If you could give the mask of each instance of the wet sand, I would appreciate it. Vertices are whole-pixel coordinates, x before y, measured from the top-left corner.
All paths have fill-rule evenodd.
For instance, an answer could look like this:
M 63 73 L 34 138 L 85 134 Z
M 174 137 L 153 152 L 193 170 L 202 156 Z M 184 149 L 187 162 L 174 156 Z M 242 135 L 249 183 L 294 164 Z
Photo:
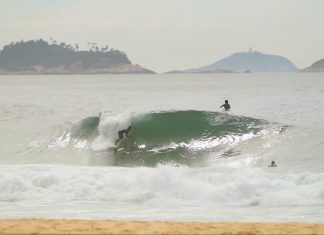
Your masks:
M 234 222 L 210 222 L 206 223 L 200 222 L 164 222 L 132 221 L 91 220 L 65 220 L 61 219 L 55 220 L 30 219 L 26 220 L 0 220 L 0 234 L 242 234 L 324 234 L 324 224 L 298 223 L 291 222 L 289 223 L 276 223 L 254 222 L 250 223 Z

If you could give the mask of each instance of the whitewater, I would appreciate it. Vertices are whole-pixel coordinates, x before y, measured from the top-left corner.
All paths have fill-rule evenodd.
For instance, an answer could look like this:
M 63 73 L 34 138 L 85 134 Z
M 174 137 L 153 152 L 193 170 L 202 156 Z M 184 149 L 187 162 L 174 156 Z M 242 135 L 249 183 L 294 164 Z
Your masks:
M 208 221 L 291 221 L 324 222 L 324 76 L 319 73 L 252 73 L 245 74 L 105 75 L 38 75 L 0 76 L 0 219 L 31 218 L 106 219 L 144 220 Z M 115 147 L 118 131 L 132 125 L 130 136 L 124 139 Z M 232 108 L 230 112 L 224 112 L 219 108 L 227 98 Z M 273 168 L 267 167 L 274 160 L 279 167 Z

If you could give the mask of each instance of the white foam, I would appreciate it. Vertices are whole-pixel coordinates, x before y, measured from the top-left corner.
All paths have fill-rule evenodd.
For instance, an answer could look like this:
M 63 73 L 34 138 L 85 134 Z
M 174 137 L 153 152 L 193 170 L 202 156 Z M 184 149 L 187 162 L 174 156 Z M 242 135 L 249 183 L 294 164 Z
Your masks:
M 132 118 L 133 118 L 138 115 L 134 112 L 129 111 L 120 114 L 114 115 L 110 114 L 110 113 L 102 115 L 100 121 L 98 128 L 99 132 L 99 136 L 91 143 L 91 149 L 95 151 L 99 151 L 106 150 L 113 146 L 117 138 L 118 140 L 118 131 L 122 129 L 126 129 L 131 123 Z
M 25 166 L 0 166 L 0 201 L 16 201 L 20 202 L 33 201 L 72 201 L 76 200 L 107 201 L 111 204 L 116 203 L 127 203 L 137 205 L 141 204 L 157 207 L 162 205 L 171 208 L 177 206 L 223 206 L 230 205 L 253 206 L 284 206 L 324 204 L 324 173 L 280 173 L 268 169 L 250 168 L 240 169 L 190 168 L 166 166 L 154 168 L 82 167 L 71 166 L 27 165 Z
M 153 152 L 157 152 L 169 149 L 185 148 L 189 149 L 193 151 L 199 151 L 211 149 L 217 147 L 221 145 L 225 145 L 233 147 L 234 146 L 241 142 L 246 141 L 255 137 L 259 135 L 257 135 L 252 133 L 246 133 L 248 134 L 238 135 L 228 135 L 217 138 L 210 138 L 195 140 L 190 140 L 188 143 L 184 142 L 177 143 L 173 142 L 167 145 L 165 145 L 161 147 L 157 147 L 151 150 Z

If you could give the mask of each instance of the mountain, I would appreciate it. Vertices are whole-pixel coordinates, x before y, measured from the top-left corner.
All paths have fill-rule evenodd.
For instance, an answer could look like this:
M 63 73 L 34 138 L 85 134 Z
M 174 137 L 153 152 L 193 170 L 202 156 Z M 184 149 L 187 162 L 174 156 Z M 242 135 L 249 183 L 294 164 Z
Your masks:
M 223 59 L 210 65 L 209 65 L 195 69 L 190 69 L 186 71 L 192 72 L 196 72 L 216 70 L 224 70 L 238 72 L 293 72 L 298 71 L 298 68 L 290 61 L 288 59 L 281 56 L 265 54 L 257 51 L 244 52 L 235 53 L 230 56 Z
M 322 60 L 319 60 L 312 64 L 310 67 L 306 68 L 303 70 L 301 71 L 308 72 L 324 72 L 324 59 L 320 59 Z
M 101 74 L 112 73 L 116 74 L 123 73 L 155 73 L 152 71 L 141 67 L 141 66 L 132 64 L 125 53 L 121 51 L 113 49 L 108 50 L 108 46 L 100 49 L 94 44 L 92 44 L 92 48 L 88 51 L 78 51 L 78 43 L 74 46 L 64 43 L 56 44 L 56 40 L 51 44 L 41 39 L 37 40 L 23 41 L 4 46 L 2 51 L 0 51 L 0 74 Z

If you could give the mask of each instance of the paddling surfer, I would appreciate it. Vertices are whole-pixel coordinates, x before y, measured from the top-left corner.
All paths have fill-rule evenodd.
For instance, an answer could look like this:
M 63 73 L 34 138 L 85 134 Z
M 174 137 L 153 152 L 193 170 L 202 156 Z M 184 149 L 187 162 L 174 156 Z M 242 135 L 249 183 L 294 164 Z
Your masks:
M 229 111 L 230 109 L 230 103 L 229 105 L 228 100 L 225 100 L 225 105 L 224 103 L 221 107 L 220 105 L 220 108 L 224 107 L 225 111 Z

